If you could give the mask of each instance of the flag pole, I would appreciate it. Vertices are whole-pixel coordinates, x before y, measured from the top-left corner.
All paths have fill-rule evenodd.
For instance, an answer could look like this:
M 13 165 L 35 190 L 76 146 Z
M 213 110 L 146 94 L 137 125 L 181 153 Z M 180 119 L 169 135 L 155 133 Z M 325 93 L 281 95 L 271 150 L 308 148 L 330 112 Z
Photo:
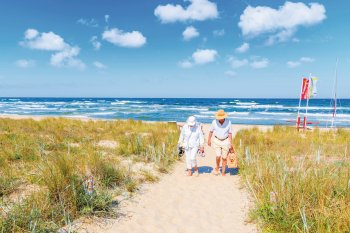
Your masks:
M 302 77 L 302 82 L 300 90 L 299 101 L 298 112 L 297 117 L 297 121 L 296 126 L 297 130 L 299 130 L 300 122 L 300 112 L 301 102 L 301 98 L 303 86 L 303 79 Z
M 307 121 L 308 107 L 310 95 L 309 91 L 310 87 L 310 84 L 311 74 L 310 72 L 308 79 L 309 84 L 307 89 L 307 93 L 306 97 L 307 95 L 306 109 L 304 119 L 304 126 L 303 124 L 304 131 L 307 127 Z
M 301 98 L 301 94 L 303 91 L 303 86 L 304 78 L 301 78 L 301 85 L 300 89 L 299 102 L 298 112 L 297 121 L 297 130 L 299 130 L 300 122 L 300 112 Z

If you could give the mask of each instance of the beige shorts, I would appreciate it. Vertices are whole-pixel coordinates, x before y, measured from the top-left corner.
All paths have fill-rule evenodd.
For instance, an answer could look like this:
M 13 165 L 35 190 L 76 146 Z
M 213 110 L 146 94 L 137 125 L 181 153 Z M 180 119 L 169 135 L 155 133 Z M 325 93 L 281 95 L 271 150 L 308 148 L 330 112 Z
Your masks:
M 229 152 L 230 146 L 231 146 L 230 139 L 228 138 L 222 141 L 214 137 L 213 142 L 213 148 L 215 151 L 217 157 L 223 157 L 221 158 L 226 159 Z

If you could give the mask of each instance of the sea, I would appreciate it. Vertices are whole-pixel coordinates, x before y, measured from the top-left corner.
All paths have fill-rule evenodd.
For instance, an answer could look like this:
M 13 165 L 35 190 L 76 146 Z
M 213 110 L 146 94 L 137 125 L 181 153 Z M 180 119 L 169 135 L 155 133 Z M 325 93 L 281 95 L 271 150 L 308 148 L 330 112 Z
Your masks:
M 10 98 L 2 97 L 0 100 L 0 114 L 5 115 L 59 116 L 76 118 L 109 119 L 129 119 L 149 121 L 175 121 L 182 122 L 192 115 L 196 116 L 199 122 L 206 123 L 210 123 L 214 118 L 214 113 L 220 109 L 224 109 L 228 114 L 229 118 L 233 124 L 274 125 L 294 125 L 298 114 L 298 108 L 302 119 L 305 114 L 312 126 L 324 127 L 331 126 L 334 106 L 330 99 L 310 99 L 306 114 L 306 101 L 302 101 L 300 110 L 299 107 L 299 99 L 269 99 L 263 98 L 259 99 L 233 98 L 228 99 L 200 98 Z M 350 127 L 350 99 L 338 99 L 337 104 L 337 110 L 333 125 L 339 127 Z

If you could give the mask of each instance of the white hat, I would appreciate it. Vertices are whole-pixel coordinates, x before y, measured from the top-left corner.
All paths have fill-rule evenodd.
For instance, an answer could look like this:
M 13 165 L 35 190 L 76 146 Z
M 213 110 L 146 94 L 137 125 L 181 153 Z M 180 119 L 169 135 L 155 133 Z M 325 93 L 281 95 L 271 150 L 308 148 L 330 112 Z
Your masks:
M 189 118 L 188 116 L 187 123 L 189 126 L 194 126 L 196 123 L 196 117 L 194 116 L 190 116 Z

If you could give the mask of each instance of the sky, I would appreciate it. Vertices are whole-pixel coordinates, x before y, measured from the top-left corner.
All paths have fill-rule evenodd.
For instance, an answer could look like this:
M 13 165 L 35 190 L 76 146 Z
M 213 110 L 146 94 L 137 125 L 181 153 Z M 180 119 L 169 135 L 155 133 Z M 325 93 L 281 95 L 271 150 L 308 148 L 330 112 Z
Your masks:
M 0 96 L 7 97 L 140 97 L 181 98 L 185 97 L 214 98 L 299 98 L 302 77 L 317 76 L 318 98 L 331 98 L 335 73 L 337 69 L 337 97 L 342 98 L 350 98 L 350 26 L 349 1 L 340 0 L 328 1 L 291 1 L 269 0 L 262 1 L 244 0 L 126 0 L 2 0 L 0 7 Z

